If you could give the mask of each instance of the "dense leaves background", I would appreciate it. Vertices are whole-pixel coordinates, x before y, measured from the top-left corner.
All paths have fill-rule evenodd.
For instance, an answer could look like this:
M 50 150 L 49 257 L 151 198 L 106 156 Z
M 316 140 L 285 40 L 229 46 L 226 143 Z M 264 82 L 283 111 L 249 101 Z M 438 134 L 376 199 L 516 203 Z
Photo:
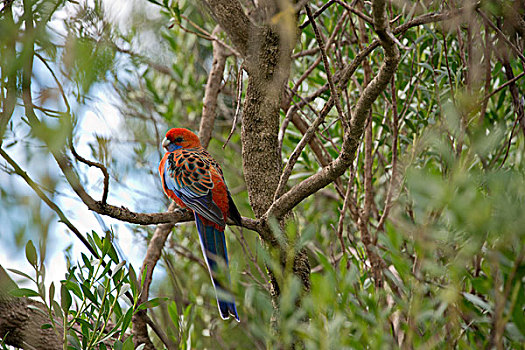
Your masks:
M 520 348 L 525 340 L 525 210 L 523 82 L 524 10 L 522 2 L 498 1 L 465 2 L 397 1 L 387 6 L 393 29 L 432 12 L 449 14 L 446 18 L 411 27 L 397 37 L 402 57 L 391 84 L 374 102 L 354 164 L 335 182 L 299 203 L 282 231 L 275 221 L 273 233 L 290 242 L 290 257 L 305 248 L 311 264 L 311 291 L 306 294 L 290 263 L 280 266 L 278 252 L 262 243 L 255 232 L 234 227 L 227 231 L 232 281 L 242 323 L 224 322 L 218 317 L 211 284 L 203 262 L 193 223 L 177 224 L 163 250 L 159 268 L 163 276 L 155 275 L 149 314 L 154 323 L 167 334 L 168 344 L 151 331 L 154 345 L 184 348 L 287 348 L 300 341 L 306 348 L 390 348 L 396 346 L 421 348 Z M 23 248 L 29 239 L 39 243 L 39 262 L 29 246 L 27 273 L 35 266 L 37 287 L 14 294 L 47 298 L 50 321 L 46 327 L 69 334 L 68 343 L 72 348 L 91 348 L 108 335 L 117 337 L 117 346 L 124 346 L 131 314 L 138 312 L 137 297 L 141 279 L 109 243 L 118 232 L 104 233 L 97 226 L 84 233 L 100 255 L 69 256 L 69 271 L 54 299 L 41 277 L 50 232 L 65 233 L 55 214 L 25 183 L 12 180 L 22 174 L 7 159 L 14 158 L 41 191 L 64 211 L 73 224 L 84 220 L 75 207 L 85 209 L 53 160 L 53 153 L 74 144 L 83 156 L 102 164 L 110 174 L 109 203 L 139 212 L 162 212 L 168 207 L 156 174 L 161 152 L 159 145 L 167 129 L 176 126 L 198 130 L 206 82 L 213 59 L 211 35 L 228 44 L 226 35 L 216 30 L 213 18 L 192 1 L 135 1 L 131 5 L 28 0 L 3 2 L 0 20 L 2 131 L 2 169 L 1 182 L 3 239 Z M 283 166 L 330 97 L 326 73 L 311 24 L 304 25 L 298 34 L 287 88 L 281 104 Z M 243 216 L 253 217 L 243 178 L 240 132 L 236 130 L 225 147 L 236 111 L 246 93 L 242 61 L 229 51 L 217 104 L 217 114 L 209 150 L 223 166 L 228 185 Z M 327 54 L 334 77 L 376 40 L 368 2 L 311 2 L 312 10 L 324 9 L 315 20 L 327 44 Z M 319 170 L 341 152 L 343 125 L 334 107 L 317 131 L 315 139 L 301 152 L 287 185 L 291 187 Z M 343 110 L 348 114 L 384 60 L 383 48 L 378 47 L 364 59 L 340 94 Z M 74 160 L 82 183 L 95 198 L 102 196 L 103 178 L 99 170 Z M 274 313 L 269 292 L 267 266 L 273 271 L 281 289 L 279 314 Z M 118 229 L 132 231 L 145 248 L 156 227 L 128 224 Z M 120 265 L 121 279 L 96 274 L 103 261 Z M 117 114 L 98 109 L 102 102 L 117 105 Z M 117 327 L 105 334 L 97 333 L 102 321 Z M 33 122 L 26 109 L 30 100 L 40 123 Z M 299 12 L 297 23 L 306 23 L 306 13 Z M 28 100 L 26 85 L 31 83 L 32 98 Z M 127 16 L 115 17 L 121 5 Z M 64 320 L 61 311 L 69 312 L 70 320 Z

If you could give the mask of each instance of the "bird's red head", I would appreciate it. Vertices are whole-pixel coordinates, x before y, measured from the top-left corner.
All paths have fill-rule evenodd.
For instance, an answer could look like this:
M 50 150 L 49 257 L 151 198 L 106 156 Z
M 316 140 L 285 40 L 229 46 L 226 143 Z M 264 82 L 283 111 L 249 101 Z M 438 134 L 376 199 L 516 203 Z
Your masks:
M 167 133 L 162 143 L 162 145 L 167 152 L 172 152 L 178 149 L 185 148 L 196 148 L 201 146 L 199 138 L 194 133 L 187 129 L 181 128 L 171 128 Z

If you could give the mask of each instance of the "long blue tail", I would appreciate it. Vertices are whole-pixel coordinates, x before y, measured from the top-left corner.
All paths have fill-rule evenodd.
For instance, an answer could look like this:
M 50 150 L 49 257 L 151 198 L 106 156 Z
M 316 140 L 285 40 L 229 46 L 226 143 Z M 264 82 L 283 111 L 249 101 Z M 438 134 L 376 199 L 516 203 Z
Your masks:
M 229 291 L 230 281 L 230 277 L 228 267 L 228 258 L 224 232 L 219 230 L 212 226 L 205 226 L 202 221 L 196 213 L 195 218 L 200 239 L 201 246 L 216 293 L 217 301 L 221 318 L 227 319 L 232 316 L 239 322 L 239 317 L 236 308 L 234 297 Z M 226 271 L 220 271 L 221 267 L 225 262 Z

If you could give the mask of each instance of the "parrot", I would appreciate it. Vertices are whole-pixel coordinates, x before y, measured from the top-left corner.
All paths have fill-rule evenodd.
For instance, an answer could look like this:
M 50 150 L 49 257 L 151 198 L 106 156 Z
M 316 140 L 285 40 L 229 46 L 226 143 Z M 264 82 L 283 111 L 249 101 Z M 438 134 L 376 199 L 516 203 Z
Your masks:
M 172 128 L 167 132 L 162 144 L 166 152 L 159 165 L 159 173 L 165 194 L 183 208 L 187 208 L 193 211 L 202 251 L 216 294 L 217 302 L 221 318 L 228 319 L 231 315 L 239 322 L 239 318 L 234 297 L 230 291 L 230 277 L 228 269 L 228 257 L 224 231 L 227 217 L 237 224 L 241 225 L 241 216 L 226 185 L 221 167 L 202 145 L 197 135 L 188 129 L 182 128 Z

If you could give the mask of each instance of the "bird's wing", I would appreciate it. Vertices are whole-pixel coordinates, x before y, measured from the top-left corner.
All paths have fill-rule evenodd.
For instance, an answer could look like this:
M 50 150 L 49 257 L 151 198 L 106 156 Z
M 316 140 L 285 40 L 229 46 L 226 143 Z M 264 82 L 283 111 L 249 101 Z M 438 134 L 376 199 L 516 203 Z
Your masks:
M 163 176 L 166 188 L 174 192 L 186 205 L 204 218 L 213 222 L 220 226 L 225 227 L 225 220 L 221 211 L 217 205 L 212 201 L 212 190 L 214 186 L 210 166 L 210 162 L 197 151 L 186 149 L 173 152 L 168 155 L 165 165 Z

